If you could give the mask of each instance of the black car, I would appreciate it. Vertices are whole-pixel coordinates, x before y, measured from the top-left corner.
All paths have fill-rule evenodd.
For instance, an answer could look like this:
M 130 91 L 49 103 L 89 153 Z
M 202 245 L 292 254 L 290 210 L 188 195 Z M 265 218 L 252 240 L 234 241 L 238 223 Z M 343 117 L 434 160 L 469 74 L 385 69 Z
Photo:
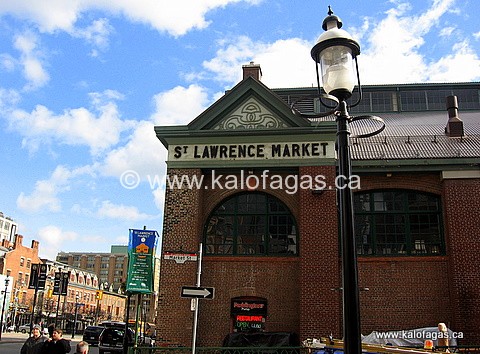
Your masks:
M 109 326 L 104 329 L 100 335 L 98 347 L 99 347 L 99 354 L 110 353 L 123 353 L 123 343 L 124 339 L 125 327 L 123 326 Z M 127 338 L 128 346 L 133 346 L 134 342 L 134 332 L 129 327 L 127 333 Z
M 93 346 L 98 345 L 99 341 L 99 337 L 102 332 L 105 328 L 106 327 L 100 326 L 87 326 L 84 331 L 82 340 L 86 342 Z

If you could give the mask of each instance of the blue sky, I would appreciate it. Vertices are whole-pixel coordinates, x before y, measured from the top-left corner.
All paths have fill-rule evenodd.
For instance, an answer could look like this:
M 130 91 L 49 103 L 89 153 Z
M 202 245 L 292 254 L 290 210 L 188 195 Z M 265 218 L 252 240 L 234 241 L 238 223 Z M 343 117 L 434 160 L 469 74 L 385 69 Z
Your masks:
M 164 180 L 166 152 L 152 130 L 155 125 L 187 124 L 241 79 L 241 66 L 252 61 L 261 65 L 264 83 L 271 88 L 311 86 L 315 80 L 315 68 L 309 52 L 322 31 L 321 26 L 329 4 L 361 46 L 359 61 L 362 84 L 392 83 L 480 81 L 480 2 L 476 0 L 359 0 L 355 1 L 285 0 L 140 0 L 58 0 L 48 2 L 33 0 L 2 0 L 0 4 L 0 123 L 2 167 L 0 178 L 0 211 L 16 220 L 26 245 L 33 239 L 40 241 L 40 256 L 53 259 L 59 251 L 109 252 L 111 244 L 127 244 L 129 228 L 146 228 L 161 231 L 163 208 L 163 186 L 151 183 L 152 179 Z M 142 178 L 137 188 L 123 188 L 120 179 L 123 173 L 132 170 Z

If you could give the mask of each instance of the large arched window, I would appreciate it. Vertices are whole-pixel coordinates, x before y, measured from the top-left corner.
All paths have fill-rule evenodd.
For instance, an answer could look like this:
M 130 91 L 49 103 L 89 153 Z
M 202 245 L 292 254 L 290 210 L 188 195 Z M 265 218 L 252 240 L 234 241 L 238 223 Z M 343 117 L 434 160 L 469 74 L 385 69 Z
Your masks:
M 442 217 L 440 203 L 440 197 L 416 191 L 396 190 L 383 190 L 354 194 L 355 222 L 355 229 L 357 249 L 357 253 L 361 255 L 440 255 L 445 253 L 444 240 L 442 225 Z
M 297 234 L 294 217 L 284 203 L 272 196 L 264 193 L 255 192 L 239 193 L 225 200 L 212 212 L 205 225 L 204 240 L 207 255 L 263 255 L 267 256 L 271 255 L 280 256 L 297 255 Z

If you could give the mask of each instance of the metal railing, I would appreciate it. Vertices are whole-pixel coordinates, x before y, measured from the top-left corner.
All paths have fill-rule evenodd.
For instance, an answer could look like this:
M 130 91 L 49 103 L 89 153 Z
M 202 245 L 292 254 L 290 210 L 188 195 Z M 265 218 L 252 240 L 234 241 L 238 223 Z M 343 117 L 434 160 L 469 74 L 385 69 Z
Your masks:
M 307 354 L 310 352 L 309 348 L 301 347 L 197 347 L 195 354 Z M 133 347 L 129 349 L 129 354 L 192 354 L 192 348 L 186 347 Z

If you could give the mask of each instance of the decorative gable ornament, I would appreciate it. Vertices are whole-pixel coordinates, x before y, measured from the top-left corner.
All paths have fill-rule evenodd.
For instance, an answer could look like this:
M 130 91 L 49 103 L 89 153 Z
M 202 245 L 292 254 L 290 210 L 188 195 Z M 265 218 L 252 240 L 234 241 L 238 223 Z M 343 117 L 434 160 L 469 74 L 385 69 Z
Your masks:
M 217 130 L 225 130 L 248 129 L 258 129 L 281 128 L 286 128 L 287 126 L 283 121 L 276 117 L 256 100 L 255 98 L 251 97 L 242 105 L 236 109 L 233 113 L 222 120 L 212 129 Z

